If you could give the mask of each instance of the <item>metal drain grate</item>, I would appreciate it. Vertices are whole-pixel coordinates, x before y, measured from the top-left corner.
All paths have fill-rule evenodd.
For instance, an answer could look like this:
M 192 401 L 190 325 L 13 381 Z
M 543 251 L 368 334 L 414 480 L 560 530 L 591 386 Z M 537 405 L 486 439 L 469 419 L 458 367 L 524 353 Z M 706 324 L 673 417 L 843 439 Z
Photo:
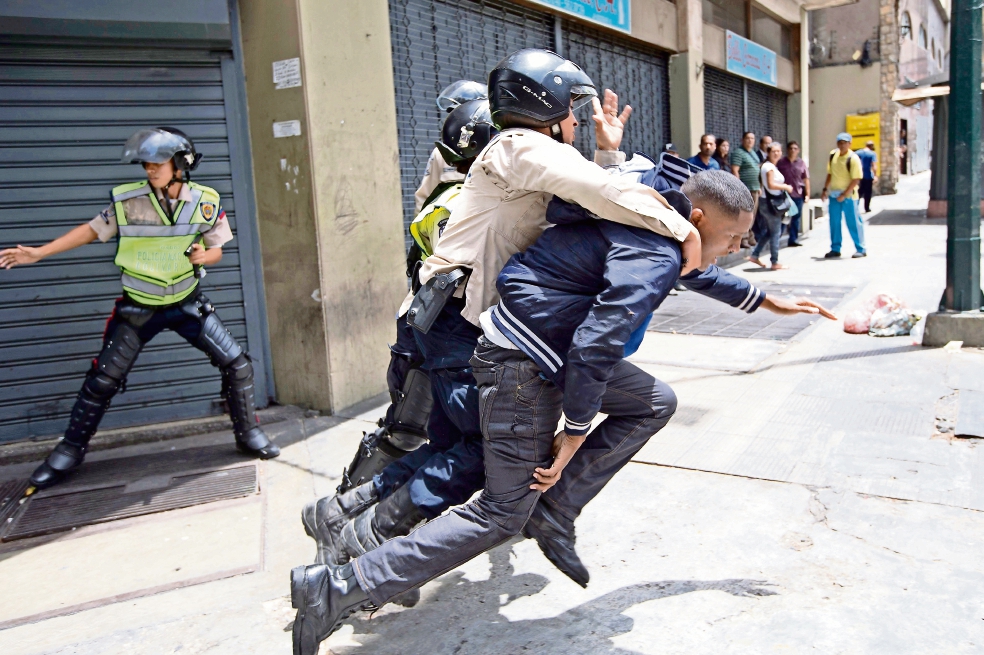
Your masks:
M 804 314 L 782 317 L 765 310 L 760 310 L 749 314 L 697 293 L 686 291 L 677 296 L 669 296 L 654 314 L 648 329 L 656 332 L 758 339 L 775 340 L 788 340 L 818 320 L 817 316 Z M 765 283 L 757 286 L 767 294 L 786 296 L 805 296 L 831 309 L 835 308 L 854 288 L 846 286 Z
M 251 495 L 257 492 L 257 467 L 253 463 L 232 468 L 203 472 L 143 477 L 128 483 L 80 490 L 53 491 L 31 498 L 24 511 L 6 526 L 2 533 L 2 541 L 9 541 L 65 531 L 73 528 Z
M 0 534 L 7 524 L 12 521 L 12 517 L 22 505 L 20 501 L 24 499 L 24 493 L 29 485 L 28 481 L 24 480 L 13 480 L 0 483 Z

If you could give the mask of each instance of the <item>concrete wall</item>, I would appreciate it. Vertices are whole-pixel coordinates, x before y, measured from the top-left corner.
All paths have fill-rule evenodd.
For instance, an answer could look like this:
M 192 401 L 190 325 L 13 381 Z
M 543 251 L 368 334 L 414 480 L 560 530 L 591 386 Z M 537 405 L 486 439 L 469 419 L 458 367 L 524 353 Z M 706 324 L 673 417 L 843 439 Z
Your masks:
M 703 50 L 702 0 L 679 0 L 676 6 L 677 26 L 677 37 L 681 53 L 671 56 L 669 64 L 671 138 L 680 153 L 695 153 L 699 148 L 699 140 L 705 129 L 704 111 Z
M 852 65 L 815 68 L 809 70 L 810 107 L 809 126 L 811 153 L 809 161 L 813 193 L 820 194 L 826 173 L 827 154 L 836 147 L 836 135 L 845 130 L 845 115 L 868 109 L 879 108 L 880 96 L 879 88 L 880 64 L 875 64 L 865 69 Z M 850 89 L 852 93 L 844 93 L 845 89 Z
M 385 345 L 395 337 L 395 313 L 406 291 L 400 180 L 388 10 L 387 0 L 363 0 L 358 3 L 340 3 L 317 0 L 298 0 L 311 159 L 324 317 L 331 382 L 331 408 L 337 410 L 384 391 L 389 351 Z
M 677 22 L 677 11 L 674 3 L 663 0 L 635 0 L 632 4 L 631 27 L 631 36 L 670 51 L 678 51 Z
M 324 409 L 332 407 L 322 305 L 310 297 L 320 286 L 319 257 L 308 141 L 308 122 L 303 88 L 275 90 L 272 78 L 272 62 L 300 56 L 298 17 L 295 4 L 255 0 L 239 0 L 250 130 L 272 359 L 278 402 Z M 297 137 L 274 138 L 272 128 L 274 121 L 300 120 L 303 134 Z
M 863 48 L 864 42 L 868 39 L 872 60 L 879 60 L 879 0 L 859 0 L 858 2 L 837 7 L 810 12 L 810 37 L 814 45 L 811 65 L 816 66 L 836 65 L 854 63 L 853 55 Z

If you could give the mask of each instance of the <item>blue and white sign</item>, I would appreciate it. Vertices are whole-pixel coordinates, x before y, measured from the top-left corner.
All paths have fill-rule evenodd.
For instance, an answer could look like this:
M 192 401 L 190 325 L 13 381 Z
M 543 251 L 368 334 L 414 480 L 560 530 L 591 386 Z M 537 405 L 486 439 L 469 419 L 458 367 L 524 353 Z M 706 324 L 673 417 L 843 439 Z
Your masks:
M 777 83 L 776 52 L 732 32 L 726 31 L 726 70 L 737 75 L 768 85 L 775 87 Z
M 627 33 L 631 33 L 631 0 L 531 0 L 537 4 L 544 5 L 585 20 Z

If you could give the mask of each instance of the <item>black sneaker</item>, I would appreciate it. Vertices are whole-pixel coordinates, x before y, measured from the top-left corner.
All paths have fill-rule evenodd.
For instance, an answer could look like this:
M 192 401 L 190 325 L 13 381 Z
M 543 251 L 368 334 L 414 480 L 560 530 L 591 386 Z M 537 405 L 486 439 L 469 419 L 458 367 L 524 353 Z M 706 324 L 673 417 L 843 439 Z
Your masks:
M 855 252 L 852 256 L 852 258 L 862 258 L 867 256 L 867 252 Z
M 825 260 L 826 259 L 830 259 L 839 258 L 841 257 L 841 252 L 831 251 L 824 255 Z
M 787 243 L 787 247 L 801 247 L 804 245 L 798 242 Z

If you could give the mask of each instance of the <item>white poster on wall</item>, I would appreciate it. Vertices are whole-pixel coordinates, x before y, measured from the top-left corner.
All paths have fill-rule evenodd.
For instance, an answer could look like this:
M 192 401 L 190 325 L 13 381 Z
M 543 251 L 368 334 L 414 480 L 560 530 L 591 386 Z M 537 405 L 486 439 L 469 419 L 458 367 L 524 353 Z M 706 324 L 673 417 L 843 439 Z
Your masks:
M 302 86 L 300 66 L 300 62 L 299 58 L 294 58 L 272 62 L 273 72 L 273 80 L 276 90 L 298 87 Z
M 292 120 L 288 121 L 273 122 L 273 132 L 274 138 L 282 138 L 302 135 L 301 134 L 301 125 L 299 120 Z

